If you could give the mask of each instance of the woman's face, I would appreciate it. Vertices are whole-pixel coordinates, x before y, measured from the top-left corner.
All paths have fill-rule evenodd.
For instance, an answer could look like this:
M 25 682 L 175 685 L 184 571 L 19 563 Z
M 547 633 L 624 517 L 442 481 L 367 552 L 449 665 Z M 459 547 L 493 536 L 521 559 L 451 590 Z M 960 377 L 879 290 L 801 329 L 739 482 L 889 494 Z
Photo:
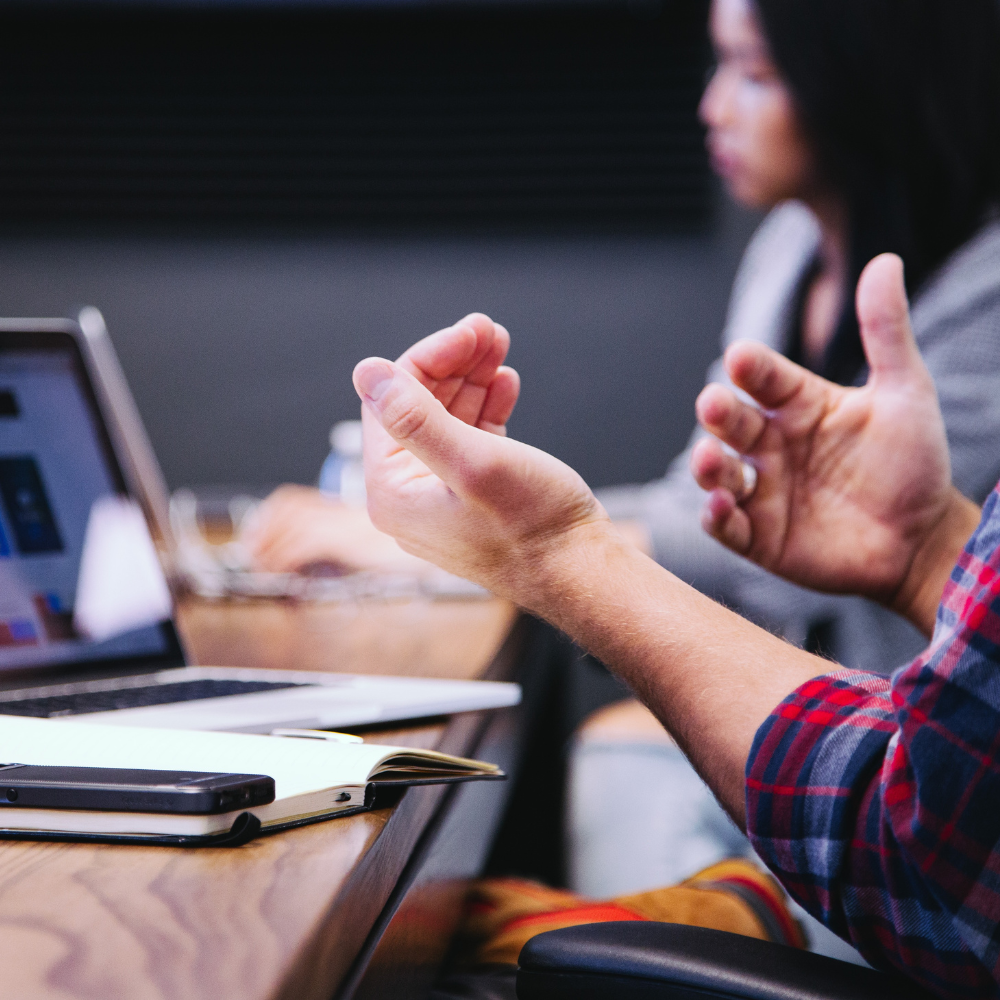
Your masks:
M 710 18 L 710 31 L 718 65 L 701 100 L 699 114 L 708 129 L 707 144 L 713 168 L 723 179 L 732 195 L 744 205 L 767 208 L 787 198 L 807 198 L 816 186 L 817 172 L 813 153 L 806 140 L 791 95 L 773 63 L 750 0 L 713 0 Z

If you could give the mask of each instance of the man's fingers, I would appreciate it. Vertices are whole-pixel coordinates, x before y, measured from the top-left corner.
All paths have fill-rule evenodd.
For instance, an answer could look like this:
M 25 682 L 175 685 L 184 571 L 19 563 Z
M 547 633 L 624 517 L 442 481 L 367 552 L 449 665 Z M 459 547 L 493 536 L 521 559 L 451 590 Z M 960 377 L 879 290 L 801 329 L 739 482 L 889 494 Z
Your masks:
M 488 387 L 471 383 L 466 377 L 449 399 L 443 398 L 440 392 L 435 391 L 434 395 L 441 400 L 451 414 L 466 423 L 475 426 L 481 418 L 481 414 L 488 392 Z
M 474 428 L 453 417 L 425 386 L 403 368 L 383 359 L 369 358 L 359 363 L 354 370 L 354 384 L 366 408 L 386 435 L 421 461 L 446 483 L 453 483 L 460 472 L 490 439 Z M 385 455 L 390 451 L 381 442 L 375 447 Z
M 489 388 L 509 350 L 510 338 L 506 330 L 481 314 L 472 314 L 461 323 L 478 331 L 477 349 L 471 367 L 461 378 L 456 390 L 450 394 L 435 390 L 435 395 L 445 404 L 450 413 L 467 423 L 476 425 L 483 419 L 482 412 Z
M 745 510 L 739 507 L 732 493 L 722 489 L 716 489 L 708 496 L 703 507 L 701 520 L 704 530 L 732 550 L 743 555 L 749 551 L 752 540 L 752 524 Z
M 743 462 L 738 458 L 724 451 L 717 440 L 709 438 L 698 442 L 691 454 L 690 466 L 695 479 L 701 488 L 707 491 L 722 489 L 727 491 L 736 497 L 743 497 L 747 490 Z
M 436 383 L 455 377 L 461 378 L 476 364 L 488 346 L 486 337 L 472 325 L 461 322 L 436 332 L 420 340 L 401 355 L 397 362 L 425 385 L 433 390 Z
M 757 442 L 766 425 L 766 417 L 757 407 L 747 404 L 728 388 L 718 384 L 711 384 L 701 391 L 696 402 L 696 413 L 699 421 L 706 430 L 739 452 L 749 452 Z
M 810 373 L 765 345 L 751 341 L 737 341 L 726 351 L 724 360 L 727 372 L 735 385 L 746 392 L 766 409 L 775 409 L 785 405 L 804 387 L 809 379 L 814 378 Z
M 484 365 L 492 370 L 502 363 L 509 348 L 510 338 L 506 330 L 481 313 L 472 313 L 453 325 L 428 336 L 410 347 L 397 361 L 426 384 L 426 380 L 440 380 L 452 377 L 468 377 Z
M 926 378 L 927 374 L 912 332 L 904 279 L 903 262 L 895 254 L 882 254 L 869 262 L 862 274 L 857 287 L 856 302 L 861 337 L 872 375 L 875 380 L 892 380 L 909 381 Z
M 429 336 L 414 345 L 401 356 L 397 363 L 420 381 L 459 419 L 474 425 L 482 419 L 481 412 L 490 385 L 509 350 L 510 338 L 506 329 L 482 314 L 473 313 L 454 325 Z
M 494 323 L 482 314 L 472 314 L 462 322 L 484 331 L 482 337 L 484 344 L 482 355 L 466 376 L 467 381 L 479 385 L 489 385 L 499 367 L 505 362 L 510 346 L 510 335 L 502 325 Z M 492 335 L 487 338 L 485 331 L 487 323 Z
M 504 429 L 518 399 L 520 388 L 520 378 L 514 369 L 502 365 L 498 370 L 488 389 L 476 426 L 497 433 L 505 433 Z
M 496 365 L 495 358 L 503 355 L 495 355 L 489 358 L 488 372 L 483 370 L 483 377 L 488 373 L 490 380 L 482 386 L 474 381 L 475 372 L 463 379 L 457 391 L 452 393 L 442 391 L 443 383 L 433 390 L 436 397 L 442 401 L 452 415 L 471 425 L 481 427 L 485 424 L 505 424 L 517 400 L 520 387 L 519 377 L 511 368 Z

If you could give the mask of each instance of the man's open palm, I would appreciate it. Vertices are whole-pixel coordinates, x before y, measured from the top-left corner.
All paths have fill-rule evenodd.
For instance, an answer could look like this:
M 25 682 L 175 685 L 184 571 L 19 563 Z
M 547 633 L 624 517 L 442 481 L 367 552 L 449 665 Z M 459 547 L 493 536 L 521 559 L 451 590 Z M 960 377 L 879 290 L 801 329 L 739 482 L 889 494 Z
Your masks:
M 395 538 L 403 549 L 527 605 L 532 596 L 525 587 L 537 569 L 534 555 L 555 537 L 588 522 L 608 519 L 582 479 L 566 465 L 541 451 L 505 437 L 504 425 L 516 400 L 519 383 L 515 372 L 500 365 L 510 340 L 505 330 L 476 315 L 415 345 L 394 364 L 372 357 L 355 368 L 354 383 L 361 397 L 368 510 L 376 527 Z M 475 336 L 466 331 L 471 319 Z
M 823 380 L 762 345 L 743 341 L 730 347 L 724 362 L 734 383 L 760 405 L 750 405 L 722 385 L 707 386 L 697 401 L 699 421 L 715 438 L 701 441 L 692 455 L 692 470 L 702 487 L 711 491 L 702 520 L 707 530 L 727 546 L 790 580 L 821 590 L 861 593 L 890 604 L 910 570 L 919 547 L 946 514 L 952 495 L 946 436 L 933 383 L 919 354 L 910 327 L 901 260 L 885 254 L 869 263 L 858 284 L 857 309 L 871 377 L 863 388 L 843 388 Z M 720 446 L 720 440 L 747 458 L 757 470 L 758 482 L 751 496 L 742 503 L 743 465 Z

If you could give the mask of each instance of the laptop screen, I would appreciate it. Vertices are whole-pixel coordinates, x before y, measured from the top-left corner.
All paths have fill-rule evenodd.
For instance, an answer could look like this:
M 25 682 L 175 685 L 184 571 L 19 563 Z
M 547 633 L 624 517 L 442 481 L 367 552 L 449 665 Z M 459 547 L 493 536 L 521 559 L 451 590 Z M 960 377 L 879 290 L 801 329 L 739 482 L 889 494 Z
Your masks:
M 92 512 L 125 494 L 124 482 L 94 400 L 75 342 L 69 334 L 0 334 L 0 670 L 123 660 L 153 660 L 177 650 L 169 610 L 161 609 L 156 620 L 96 638 L 81 630 L 76 609 L 85 541 L 93 535 Z

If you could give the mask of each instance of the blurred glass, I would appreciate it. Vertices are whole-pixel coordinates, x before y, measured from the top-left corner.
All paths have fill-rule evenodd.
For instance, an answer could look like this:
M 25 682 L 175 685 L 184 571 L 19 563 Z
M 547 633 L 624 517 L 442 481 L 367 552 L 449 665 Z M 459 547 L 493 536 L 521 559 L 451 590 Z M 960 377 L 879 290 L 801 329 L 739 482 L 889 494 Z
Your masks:
M 328 497 L 336 498 L 347 505 L 363 507 L 366 502 L 366 491 L 364 474 L 362 421 L 358 420 L 337 422 L 331 429 L 329 440 L 331 449 L 320 471 L 318 485 L 321 492 Z

